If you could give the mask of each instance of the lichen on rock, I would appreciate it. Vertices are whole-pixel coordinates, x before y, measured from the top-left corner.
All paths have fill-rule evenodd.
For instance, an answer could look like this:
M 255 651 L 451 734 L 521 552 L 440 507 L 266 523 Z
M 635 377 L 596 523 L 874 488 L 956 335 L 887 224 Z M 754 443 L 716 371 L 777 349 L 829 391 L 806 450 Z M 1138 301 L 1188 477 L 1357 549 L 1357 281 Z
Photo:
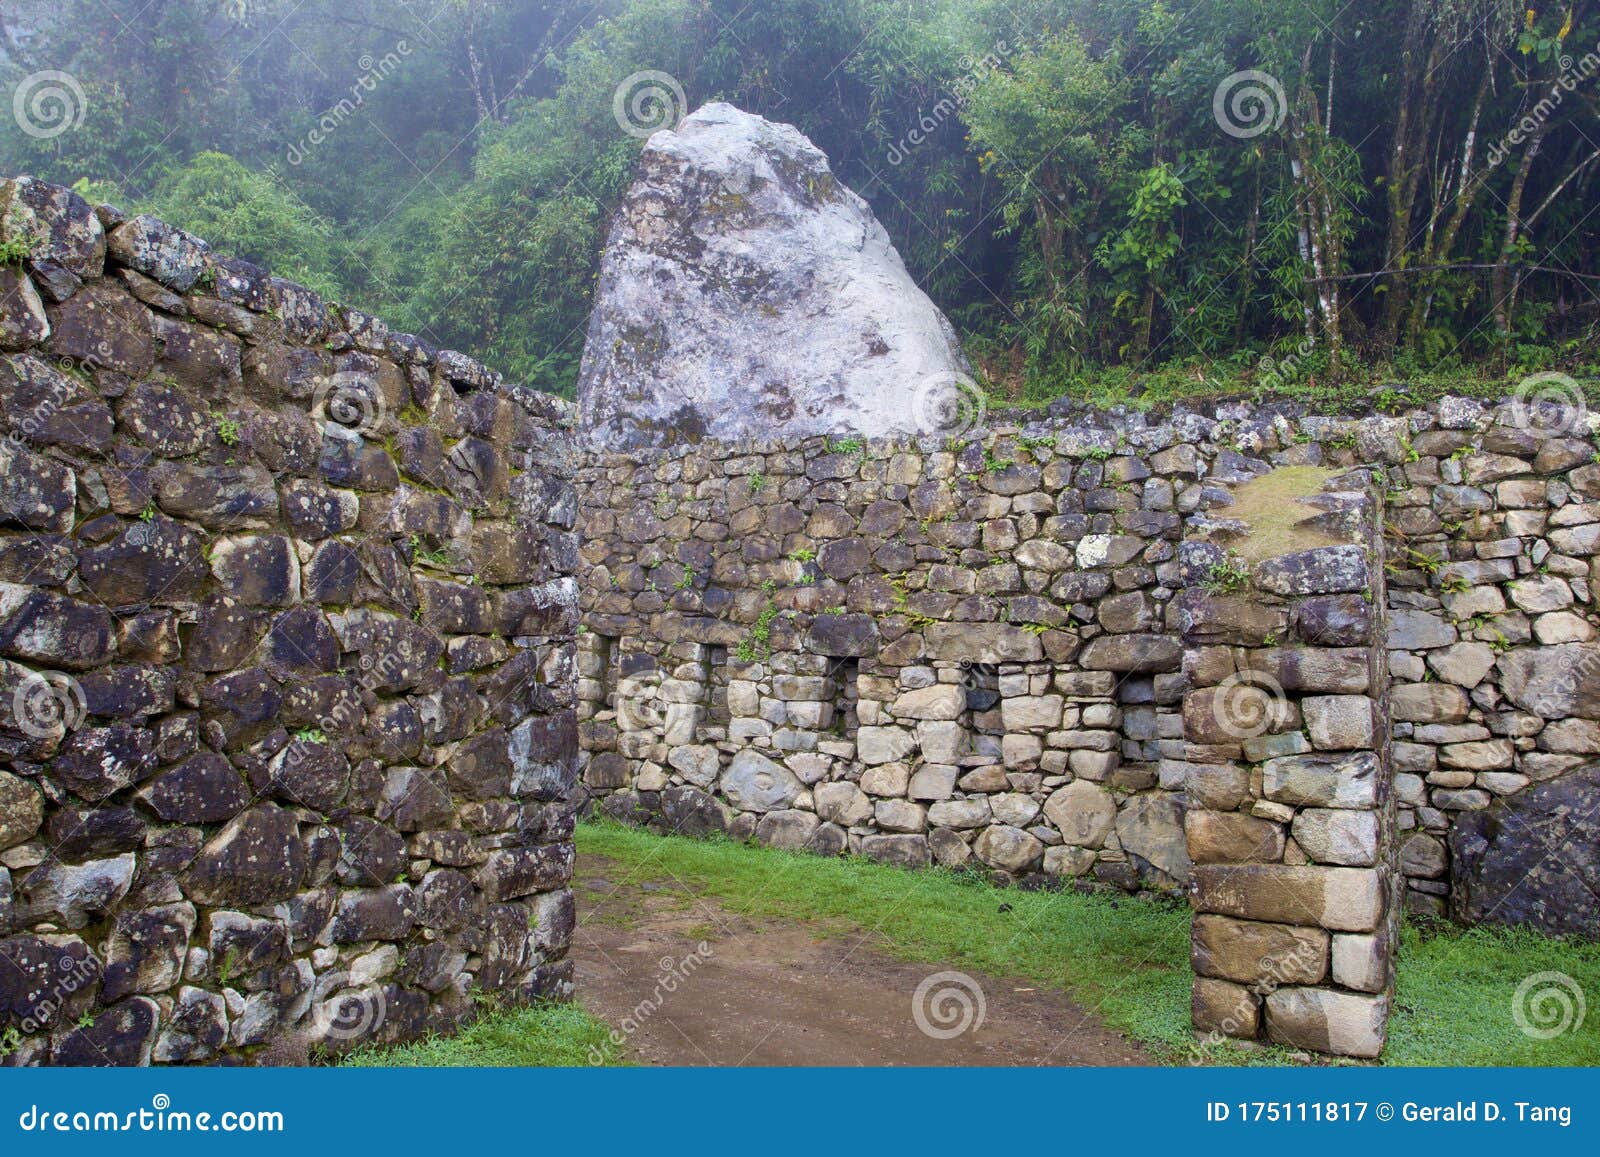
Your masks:
M 980 404 L 953 328 L 912 279 L 867 202 L 836 180 L 823 153 L 797 130 L 716 102 L 648 138 L 635 179 L 611 227 L 577 386 L 582 422 L 590 438 L 603 445 L 632 446 L 703 437 L 768 437 L 848 431 L 869 435 L 949 430 Z

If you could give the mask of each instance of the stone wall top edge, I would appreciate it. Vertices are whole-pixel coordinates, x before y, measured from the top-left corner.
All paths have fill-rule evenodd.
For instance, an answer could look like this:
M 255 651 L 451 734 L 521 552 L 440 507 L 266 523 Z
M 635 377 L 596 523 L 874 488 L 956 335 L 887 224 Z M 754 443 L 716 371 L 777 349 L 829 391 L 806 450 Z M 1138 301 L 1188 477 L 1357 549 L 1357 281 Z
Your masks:
M 1152 453 L 1180 444 L 1230 443 L 1244 432 L 1271 428 L 1300 434 L 1306 441 L 1327 442 L 1366 432 L 1389 439 L 1439 429 L 1479 433 L 1493 426 L 1537 428 L 1541 425 L 1529 412 L 1536 404 L 1511 395 L 1494 401 L 1448 395 L 1396 413 L 1318 414 L 1302 403 L 1288 400 L 1236 401 L 1211 405 L 1207 414 L 1182 403 L 1162 411 L 1104 410 L 1067 402 L 1055 413 L 1027 410 L 992 411 L 983 424 L 941 434 L 854 435 L 849 432 L 778 438 L 703 439 L 658 446 L 623 448 L 582 446 L 579 451 L 589 463 L 634 463 L 697 457 L 726 459 L 777 453 L 862 453 L 878 456 L 903 450 L 929 453 L 1009 437 L 1031 441 L 1053 439 L 1056 452 L 1068 457 Z
M 512 381 L 465 353 L 440 347 L 422 337 L 392 328 L 378 316 L 324 297 L 307 286 L 272 274 L 269 268 L 216 251 L 204 239 L 148 214 L 129 214 L 111 204 L 90 204 L 74 191 L 25 175 L 0 178 L 0 212 L 6 212 L 21 197 L 35 226 L 53 232 L 65 223 L 52 217 L 78 216 L 78 225 L 101 235 L 91 241 L 104 248 L 104 274 L 121 267 L 148 277 L 184 298 L 208 298 L 255 313 L 279 317 L 285 309 L 295 310 L 300 324 L 293 335 L 302 344 L 325 344 L 331 349 L 349 349 L 387 357 L 397 363 L 437 370 L 443 378 L 471 390 L 484 390 L 508 396 L 536 422 L 557 430 L 570 430 L 576 419 L 576 406 L 561 397 Z M 118 231 L 129 231 L 161 249 L 163 260 L 153 267 L 129 256 L 130 247 L 116 244 Z M 26 263 L 30 273 L 39 262 L 32 257 Z

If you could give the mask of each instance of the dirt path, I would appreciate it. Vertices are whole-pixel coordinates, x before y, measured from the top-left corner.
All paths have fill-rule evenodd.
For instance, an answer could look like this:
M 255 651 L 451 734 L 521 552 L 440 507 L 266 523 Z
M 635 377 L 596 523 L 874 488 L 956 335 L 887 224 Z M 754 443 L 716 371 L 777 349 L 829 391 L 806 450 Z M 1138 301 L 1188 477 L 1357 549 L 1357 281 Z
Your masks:
M 897 960 L 872 947 L 870 935 L 849 928 L 830 936 L 811 925 L 744 918 L 671 882 L 629 881 L 626 866 L 589 854 L 578 859 L 576 882 L 581 922 L 573 940 L 578 989 L 586 1006 L 626 1035 L 625 1052 L 634 1063 L 661 1065 L 927 1065 L 939 1066 L 1130 1065 L 1153 1063 L 1142 1050 L 1058 993 L 1014 981 Z M 942 1040 L 920 1029 L 913 1002 L 919 986 L 941 971 L 926 987 L 921 1022 L 948 1035 Z M 981 989 L 982 1022 L 974 1015 Z

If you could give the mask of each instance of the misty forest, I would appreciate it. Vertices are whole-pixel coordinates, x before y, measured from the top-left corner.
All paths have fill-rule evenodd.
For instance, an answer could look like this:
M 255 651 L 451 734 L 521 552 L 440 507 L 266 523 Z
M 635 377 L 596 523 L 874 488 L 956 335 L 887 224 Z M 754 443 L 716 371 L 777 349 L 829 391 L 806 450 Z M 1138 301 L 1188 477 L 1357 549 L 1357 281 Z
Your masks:
M 154 214 L 445 346 L 469 350 L 512 378 L 570 396 L 606 228 L 646 134 L 714 98 L 798 127 L 828 153 L 836 176 L 867 199 L 917 280 L 956 323 L 972 363 L 995 398 L 1029 404 L 1064 396 L 1117 401 L 1254 390 L 1295 393 L 1325 406 L 1434 386 L 1483 391 L 1537 370 L 1594 373 L 1600 302 L 1600 0 L 1524 5 L 1497 0 L 183 0 L 14 0 L 0 5 L 0 67 L 13 102 L 35 116 L 0 121 L 0 168 L 78 187 L 87 197 Z M 20 87 L 25 77 L 68 73 L 65 110 Z M 70 117 L 74 132 L 39 130 L 50 115 Z

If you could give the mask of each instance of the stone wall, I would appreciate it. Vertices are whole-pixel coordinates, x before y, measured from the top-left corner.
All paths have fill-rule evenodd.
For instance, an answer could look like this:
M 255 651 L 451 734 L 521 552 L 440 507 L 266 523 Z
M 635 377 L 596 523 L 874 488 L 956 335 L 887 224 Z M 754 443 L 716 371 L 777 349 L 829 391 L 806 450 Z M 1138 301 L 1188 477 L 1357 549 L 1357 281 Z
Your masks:
M 1161 780 L 1163 759 L 1182 767 L 1180 644 L 1164 624 L 1177 579 L 1181 510 L 1202 500 L 1193 444 L 1122 448 L 1107 431 L 999 431 L 957 444 L 826 440 L 605 456 L 580 468 L 585 557 L 579 694 L 588 788 L 611 814 L 660 814 L 671 827 L 716 828 L 781 846 L 853 852 L 904 865 L 973 863 L 1013 878 L 1089 876 L 1123 885 L 1177 889 L 1188 876 L 1181 783 Z
M 1191 876 L 1182 818 L 1192 796 L 1181 705 L 1193 678 L 1183 667 L 1180 542 L 1199 533 L 1245 555 L 1274 539 L 1276 511 L 1297 507 L 1328 478 L 1364 466 L 1386 498 L 1387 647 L 1393 706 L 1395 825 L 1410 911 L 1537 923 L 1557 931 L 1563 906 L 1506 896 L 1531 865 L 1522 812 L 1539 815 L 1594 790 L 1575 770 L 1600 752 L 1600 646 L 1593 642 L 1600 538 L 1600 467 L 1582 407 L 1446 399 L 1395 417 L 1319 418 L 1286 406 L 1238 404 L 1158 418 L 1078 412 L 912 442 L 839 437 L 588 454 L 579 472 L 584 537 L 579 691 L 586 792 L 613 815 L 907 863 L 973 864 L 1021 880 L 1088 878 L 1132 888 L 1175 889 Z M 1340 514 L 1311 506 L 1290 520 L 1344 534 Z M 1592 865 L 1551 886 L 1581 887 Z
M 1197 1030 L 1344 1055 L 1377 1057 L 1384 1045 L 1399 912 L 1384 623 L 1384 549 L 1379 527 L 1382 506 L 1365 469 L 1324 481 L 1316 493 L 1284 499 L 1320 508 L 1246 567 L 1233 567 L 1219 538 L 1237 537 L 1225 524 L 1194 525 L 1181 553 L 1188 585 L 1179 597 L 1187 690 L 1184 702 L 1188 793 L 1187 836 L 1193 862 L 1192 1019 Z M 1311 547 L 1292 541 L 1309 537 L 1349 540 Z
M 506 387 L 482 366 L 331 303 L 157 221 L 87 204 L 68 190 L 24 179 L 0 184 L 6 236 L 30 247 L 23 263 L 0 265 L 0 670 L 0 1048 L 6 1064 L 120 1064 L 305 1058 L 309 1049 L 402 1040 L 460 1025 L 482 992 L 520 1000 L 570 993 L 572 819 L 563 802 L 575 778 L 576 505 L 561 407 L 534 392 Z

